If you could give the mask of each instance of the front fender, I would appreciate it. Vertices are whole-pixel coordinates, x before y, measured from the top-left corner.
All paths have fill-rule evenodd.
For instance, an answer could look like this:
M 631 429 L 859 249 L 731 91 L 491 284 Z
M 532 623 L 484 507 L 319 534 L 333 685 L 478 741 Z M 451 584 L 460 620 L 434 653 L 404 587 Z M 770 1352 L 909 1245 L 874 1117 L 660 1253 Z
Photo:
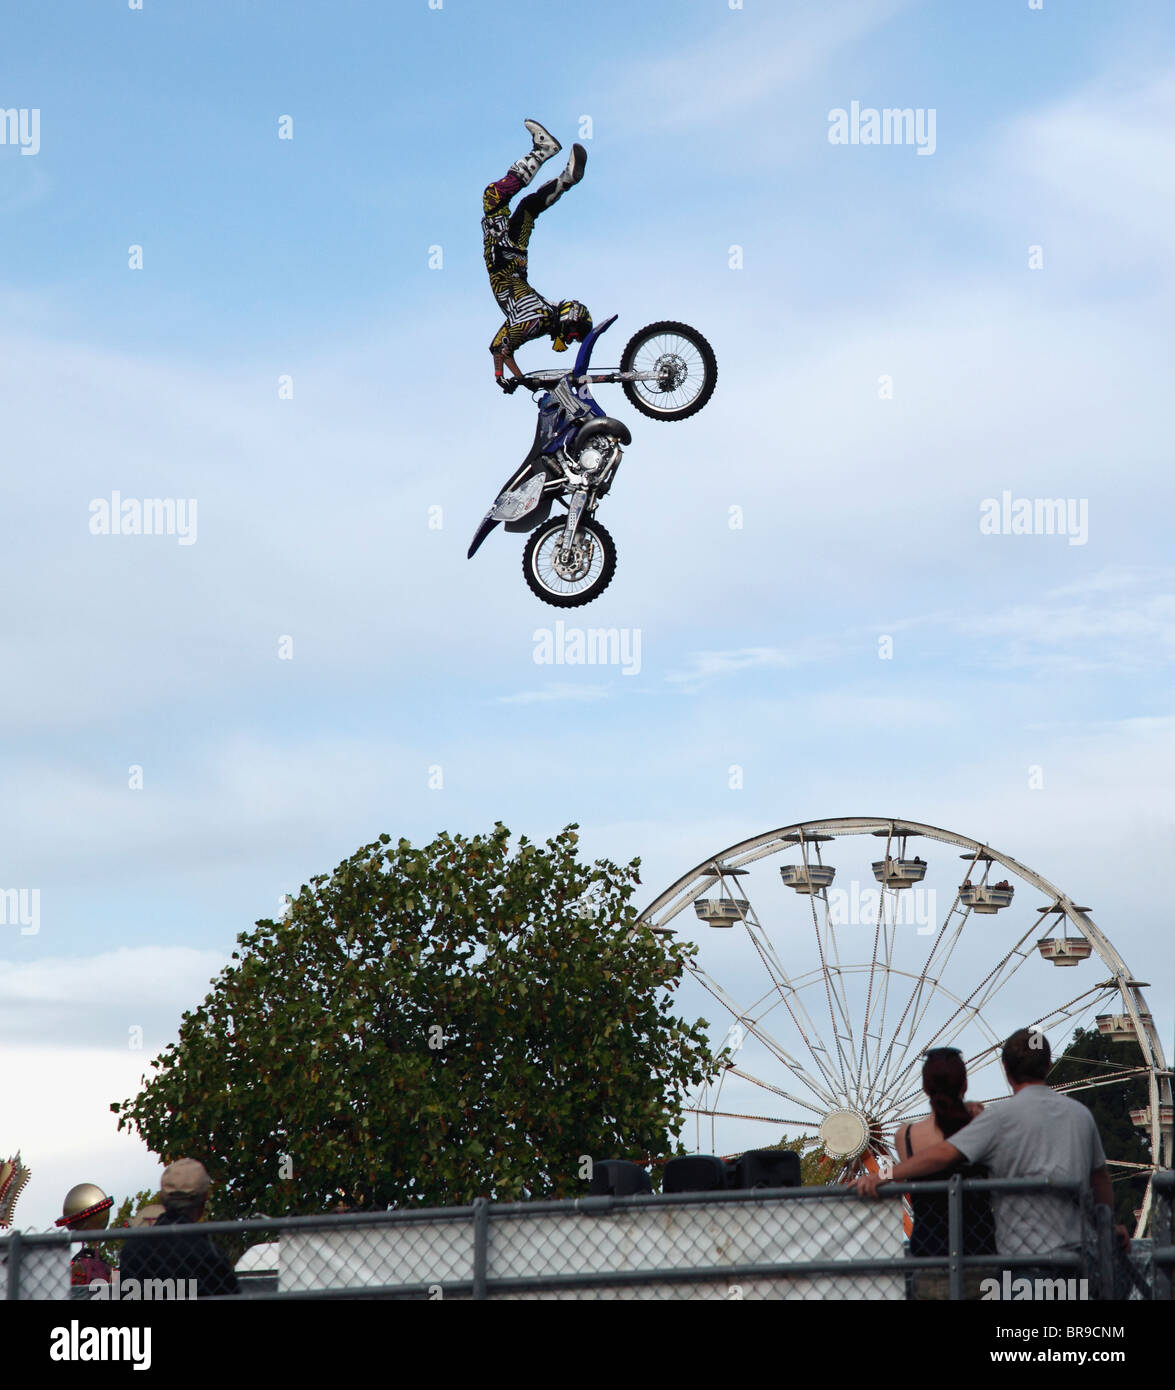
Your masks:
M 499 523 L 492 515 L 492 507 L 477 529 L 467 553 L 467 558 L 472 558 L 486 538 Z
M 467 558 L 471 558 L 493 529 L 501 522 L 505 521 L 506 529 L 512 531 L 528 531 L 545 520 L 551 505 L 551 495 L 544 496 L 544 490 L 556 476 L 553 466 L 533 459 L 524 464 L 501 492 L 479 526 L 467 553 Z M 502 505 L 511 493 L 517 493 L 525 488 L 527 494 L 522 499 L 526 508 L 518 515 L 511 515 L 517 508 Z

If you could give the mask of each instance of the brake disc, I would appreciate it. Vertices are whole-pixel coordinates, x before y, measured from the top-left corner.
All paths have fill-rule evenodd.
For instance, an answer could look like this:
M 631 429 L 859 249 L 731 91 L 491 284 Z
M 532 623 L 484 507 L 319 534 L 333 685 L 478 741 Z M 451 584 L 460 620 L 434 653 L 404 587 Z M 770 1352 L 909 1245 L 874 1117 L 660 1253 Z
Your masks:
M 658 358 L 656 365 L 661 390 L 668 391 L 676 390 L 684 381 L 688 374 L 688 369 L 684 360 L 676 354 L 670 353 Z
M 592 552 L 590 542 L 586 545 L 581 541 L 577 541 L 572 548 L 570 558 L 562 545 L 557 545 L 552 560 L 552 566 L 558 576 L 566 582 L 575 582 L 584 576 L 590 567 Z

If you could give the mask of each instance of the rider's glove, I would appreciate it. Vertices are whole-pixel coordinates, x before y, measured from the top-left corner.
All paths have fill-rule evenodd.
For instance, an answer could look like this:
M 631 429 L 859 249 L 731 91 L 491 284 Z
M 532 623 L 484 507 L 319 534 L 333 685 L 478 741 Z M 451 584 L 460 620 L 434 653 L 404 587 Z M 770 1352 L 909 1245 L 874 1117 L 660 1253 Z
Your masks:
M 520 383 L 517 378 L 506 379 L 500 376 L 497 380 L 498 384 L 505 393 L 510 394 L 514 392 Z

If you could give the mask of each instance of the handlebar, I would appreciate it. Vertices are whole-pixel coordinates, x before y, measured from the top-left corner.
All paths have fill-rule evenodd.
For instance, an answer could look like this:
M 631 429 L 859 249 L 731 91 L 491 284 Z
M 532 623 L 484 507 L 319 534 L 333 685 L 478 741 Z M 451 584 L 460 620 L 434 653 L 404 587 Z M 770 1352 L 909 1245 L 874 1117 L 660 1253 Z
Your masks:
M 542 369 L 537 371 L 526 373 L 519 381 L 523 386 L 542 387 L 566 379 L 574 386 L 589 384 L 620 384 L 626 382 L 659 382 L 659 373 L 653 372 L 623 371 L 615 369 L 578 376 L 555 369 Z

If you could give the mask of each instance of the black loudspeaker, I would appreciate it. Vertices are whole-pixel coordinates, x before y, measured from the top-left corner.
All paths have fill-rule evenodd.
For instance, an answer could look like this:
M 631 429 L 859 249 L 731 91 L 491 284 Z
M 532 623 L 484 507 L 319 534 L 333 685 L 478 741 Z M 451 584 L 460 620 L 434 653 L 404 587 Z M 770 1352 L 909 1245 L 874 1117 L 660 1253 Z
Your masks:
M 620 1197 L 651 1193 L 651 1182 L 648 1173 L 636 1163 L 623 1160 L 606 1160 L 593 1162 L 589 1193 L 594 1196 L 613 1196 Z
M 801 1186 L 800 1154 L 789 1150 L 766 1149 L 745 1152 L 734 1164 L 736 1171 L 730 1186 L 741 1188 L 773 1188 Z
M 726 1165 L 720 1157 L 709 1155 L 689 1155 L 670 1159 L 664 1164 L 663 1193 L 684 1192 L 698 1192 L 722 1190 L 727 1187 Z

